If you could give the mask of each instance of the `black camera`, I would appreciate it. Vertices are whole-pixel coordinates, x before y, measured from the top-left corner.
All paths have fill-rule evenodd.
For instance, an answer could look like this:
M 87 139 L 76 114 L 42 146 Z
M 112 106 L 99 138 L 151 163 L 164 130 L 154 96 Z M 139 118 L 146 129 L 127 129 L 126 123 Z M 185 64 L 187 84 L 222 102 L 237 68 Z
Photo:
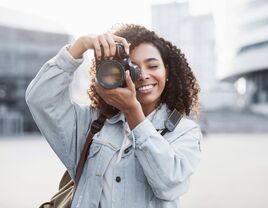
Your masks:
M 102 52 L 102 56 L 100 60 L 97 59 L 95 53 L 96 65 L 96 80 L 102 87 L 110 89 L 120 87 L 124 87 L 126 86 L 125 79 L 125 71 L 128 70 L 130 71 L 130 77 L 131 77 L 133 82 L 134 82 L 139 79 L 140 75 L 140 70 L 138 66 L 132 63 L 129 57 L 126 52 L 125 53 L 124 46 L 121 44 L 117 43 L 116 46 L 116 51 L 115 55 L 112 60 L 108 60 L 103 57 L 104 51 L 102 45 L 101 48 Z

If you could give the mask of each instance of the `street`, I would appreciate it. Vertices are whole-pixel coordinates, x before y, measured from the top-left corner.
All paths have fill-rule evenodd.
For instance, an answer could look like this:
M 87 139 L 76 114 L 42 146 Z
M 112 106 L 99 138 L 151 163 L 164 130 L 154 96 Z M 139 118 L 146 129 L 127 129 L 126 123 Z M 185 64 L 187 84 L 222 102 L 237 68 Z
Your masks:
M 268 208 L 268 200 L 267 196 L 268 190 L 268 154 L 267 150 L 268 144 L 268 134 L 238 134 L 240 135 L 231 134 L 227 135 L 222 134 L 218 135 L 210 135 L 204 139 L 203 146 L 202 160 L 198 170 L 192 177 L 192 180 L 190 190 L 182 199 L 182 208 L 264 208 Z
M 268 200 L 267 196 L 268 190 L 268 154 L 267 150 L 268 144 L 268 134 L 210 134 L 202 141 L 202 160 L 196 173 L 192 176 L 192 180 L 189 192 L 182 197 L 181 202 L 182 208 L 268 208 Z M 0 189 L 0 208 L 37 208 L 40 204 L 48 199 L 57 191 L 57 187 L 59 180 L 65 169 L 45 140 L 41 137 L 37 135 L 14 138 L 0 138 L 0 162 L 1 166 Z

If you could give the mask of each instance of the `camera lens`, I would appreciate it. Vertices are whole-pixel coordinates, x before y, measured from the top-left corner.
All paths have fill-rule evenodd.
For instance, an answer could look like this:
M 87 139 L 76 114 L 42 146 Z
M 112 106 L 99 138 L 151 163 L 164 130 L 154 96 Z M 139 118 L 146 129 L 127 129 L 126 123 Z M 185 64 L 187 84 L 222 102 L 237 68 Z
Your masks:
M 98 67 L 96 75 L 97 80 L 103 87 L 108 88 L 115 88 L 121 86 L 122 86 L 124 79 L 124 69 L 122 65 L 118 62 L 115 60 L 107 60 L 103 62 L 98 66 Z

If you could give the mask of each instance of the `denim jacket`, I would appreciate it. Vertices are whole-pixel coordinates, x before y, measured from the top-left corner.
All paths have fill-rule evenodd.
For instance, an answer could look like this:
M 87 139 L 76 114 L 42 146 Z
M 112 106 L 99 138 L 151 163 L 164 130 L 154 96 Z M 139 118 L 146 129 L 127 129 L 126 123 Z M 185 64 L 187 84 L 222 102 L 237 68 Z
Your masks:
M 179 201 L 181 196 L 188 191 L 190 177 L 196 169 L 200 160 L 200 141 L 202 137 L 199 126 L 190 119 L 182 118 L 175 130 L 162 136 L 157 130 L 161 131 L 164 127 L 164 123 L 170 112 L 164 103 L 153 117 L 152 122 L 148 117 L 131 131 L 135 138 L 134 145 L 130 145 L 122 154 L 121 162 L 114 164 L 112 175 L 112 202 L 103 208 L 180 208 Z M 70 174 L 74 178 L 76 166 L 85 141 L 90 124 L 99 116 L 99 111 L 86 105 L 77 104 L 71 100 L 69 91 L 74 72 L 84 59 L 73 59 L 65 47 L 57 55 L 43 65 L 43 66 L 27 88 L 25 98 L 32 115 L 42 134 L 65 166 Z M 99 208 L 103 185 L 103 176 L 113 157 L 119 152 L 124 136 L 125 117 L 120 111 L 115 117 L 107 119 L 101 131 L 94 136 L 88 157 L 72 203 L 72 208 Z

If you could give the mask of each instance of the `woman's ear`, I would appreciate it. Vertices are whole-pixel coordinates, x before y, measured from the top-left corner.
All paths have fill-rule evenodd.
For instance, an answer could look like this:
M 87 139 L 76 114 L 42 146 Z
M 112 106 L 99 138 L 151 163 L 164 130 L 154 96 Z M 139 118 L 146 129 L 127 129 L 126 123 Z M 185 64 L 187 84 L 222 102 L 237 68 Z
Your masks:
M 167 66 L 165 66 L 166 76 L 166 82 L 168 82 L 169 72 L 169 68 L 168 70 Z

